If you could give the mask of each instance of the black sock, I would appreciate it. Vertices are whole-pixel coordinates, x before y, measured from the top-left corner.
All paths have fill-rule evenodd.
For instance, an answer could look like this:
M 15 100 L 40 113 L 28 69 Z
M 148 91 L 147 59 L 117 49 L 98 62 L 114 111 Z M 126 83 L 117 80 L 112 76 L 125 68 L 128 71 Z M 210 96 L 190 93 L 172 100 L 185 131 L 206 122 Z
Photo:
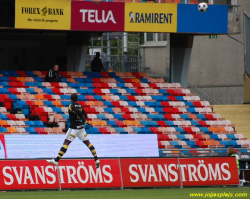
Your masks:
M 91 144 L 89 144 L 88 147 L 89 148 L 91 152 L 94 157 L 95 161 L 98 160 L 97 154 L 95 149 L 93 145 Z
M 56 162 L 60 162 L 59 161 L 66 152 L 68 148 L 68 145 L 63 145 L 63 148 L 62 146 L 58 154 L 58 155 L 55 159 Z

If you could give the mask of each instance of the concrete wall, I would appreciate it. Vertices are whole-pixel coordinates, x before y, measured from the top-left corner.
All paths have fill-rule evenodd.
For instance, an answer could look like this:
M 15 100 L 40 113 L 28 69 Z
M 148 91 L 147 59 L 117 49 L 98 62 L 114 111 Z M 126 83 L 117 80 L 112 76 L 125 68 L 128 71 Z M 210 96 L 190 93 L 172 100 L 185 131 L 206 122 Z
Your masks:
M 166 67 L 168 67 L 168 62 L 169 58 L 167 45 L 157 46 L 157 44 L 151 46 L 147 45 L 141 46 L 141 53 L 140 51 L 142 58 L 142 67 L 145 67 L 147 73 L 161 76 L 165 76 L 166 74 Z
M 196 86 L 215 100 L 221 104 L 243 104 L 243 84 L 244 62 L 244 45 L 234 40 L 226 35 L 218 35 L 218 39 L 209 39 L 209 36 L 195 36 L 194 41 L 189 71 L 188 76 L 188 81 Z M 238 4 L 242 6 L 238 8 L 238 11 L 241 15 L 241 34 L 237 35 L 230 35 L 243 43 L 243 10 L 247 10 L 248 13 L 250 13 L 250 1 L 238 0 Z

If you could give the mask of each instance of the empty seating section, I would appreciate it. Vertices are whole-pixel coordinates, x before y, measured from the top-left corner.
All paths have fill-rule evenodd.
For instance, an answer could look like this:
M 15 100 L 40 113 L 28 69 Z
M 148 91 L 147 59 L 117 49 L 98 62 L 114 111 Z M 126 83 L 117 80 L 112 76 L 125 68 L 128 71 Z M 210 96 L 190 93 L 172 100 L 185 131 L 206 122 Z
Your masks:
M 0 100 L 5 106 L 0 108 L 0 132 L 4 134 L 62 134 L 69 124 L 68 107 L 70 103 L 70 96 L 73 92 L 79 94 L 78 100 L 88 114 L 88 120 L 93 126 L 86 126 L 87 133 L 96 134 L 157 134 L 159 147 L 163 149 L 196 148 L 223 147 L 227 147 L 231 146 L 237 148 L 246 147 L 250 147 L 250 141 L 245 138 L 240 134 L 236 133 L 234 126 L 230 121 L 223 119 L 220 115 L 213 113 L 213 107 L 206 101 L 201 101 L 199 97 L 195 96 L 187 89 L 182 88 L 179 83 L 167 83 L 161 78 L 149 78 L 146 73 L 137 73 L 123 72 L 111 73 L 103 72 L 99 73 L 85 72 L 62 72 L 62 82 L 58 83 L 43 82 L 46 72 L 41 71 L 1 71 L 0 73 Z M 23 114 L 10 114 L 11 108 L 20 108 Z M 49 122 L 56 122 L 60 126 L 52 128 L 45 125 Z M 29 116 L 36 116 L 40 116 L 40 121 L 29 121 Z

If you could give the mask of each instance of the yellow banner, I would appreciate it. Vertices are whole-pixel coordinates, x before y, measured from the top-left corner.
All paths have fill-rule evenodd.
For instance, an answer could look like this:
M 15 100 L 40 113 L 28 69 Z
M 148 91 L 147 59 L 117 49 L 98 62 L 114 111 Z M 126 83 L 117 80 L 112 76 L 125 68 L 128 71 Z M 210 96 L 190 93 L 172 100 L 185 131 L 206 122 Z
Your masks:
M 177 4 L 162 4 L 154 3 L 156 4 L 150 3 L 125 3 L 125 31 L 142 32 L 177 32 Z
M 34 29 L 49 29 L 66 30 L 70 30 L 71 16 L 71 1 L 61 0 L 16 0 L 15 17 L 15 28 Z

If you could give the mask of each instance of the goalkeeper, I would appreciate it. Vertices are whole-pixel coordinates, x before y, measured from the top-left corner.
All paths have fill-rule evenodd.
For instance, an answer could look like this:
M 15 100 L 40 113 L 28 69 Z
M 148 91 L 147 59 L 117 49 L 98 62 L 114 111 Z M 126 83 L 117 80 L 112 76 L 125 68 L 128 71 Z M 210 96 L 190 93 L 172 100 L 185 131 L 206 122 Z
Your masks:
M 90 142 L 84 128 L 84 125 L 87 121 L 87 115 L 82 106 L 79 104 L 77 102 L 78 97 L 76 93 L 75 93 L 71 95 L 71 103 L 69 106 L 69 111 L 70 127 L 67 132 L 64 143 L 59 152 L 57 157 L 53 159 L 49 160 L 46 161 L 57 166 L 59 161 L 66 152 L 70 143 L 77 137 L 89 148 L 93 156 L 94 156 L 96 168 L 100 168 L 100 162 L 97 156 L 97 155 L 96 151 L 94 147 Z

